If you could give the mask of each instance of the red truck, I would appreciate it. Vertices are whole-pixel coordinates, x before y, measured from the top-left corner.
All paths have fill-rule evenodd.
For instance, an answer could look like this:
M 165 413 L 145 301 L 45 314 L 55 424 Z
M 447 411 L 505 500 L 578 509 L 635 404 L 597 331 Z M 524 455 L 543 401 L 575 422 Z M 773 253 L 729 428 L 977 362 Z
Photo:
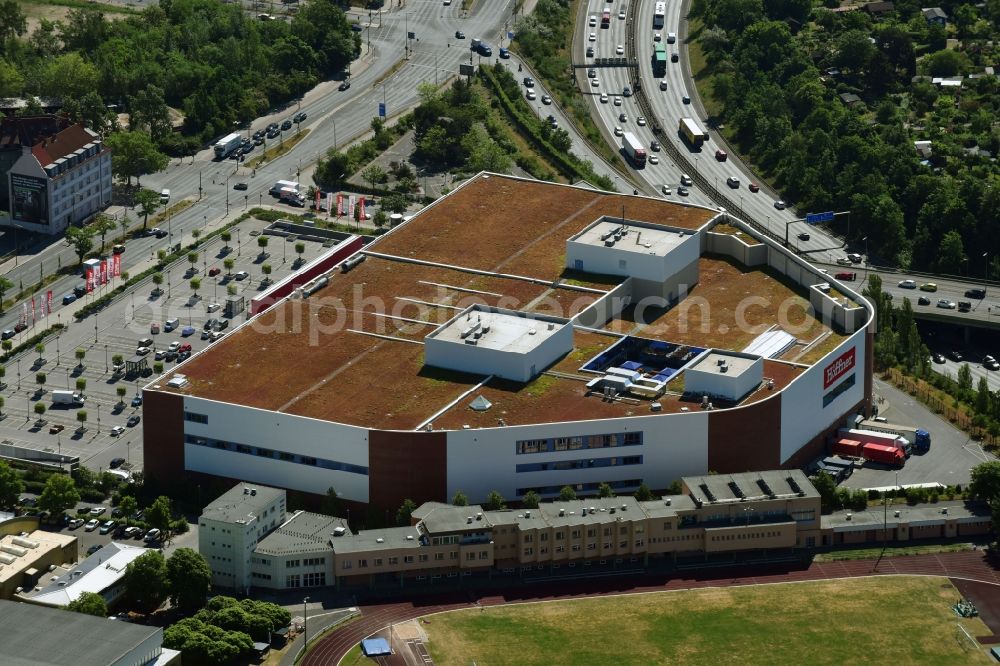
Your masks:
M 862 454 L 865 460 L 885 464 L 896 467 L 903 467 L 905 460 L 905 455 L 902 449 L 891 446 L 870 443 L 862 445 Z
M 862 457 L 862 445 L 860 441 L 843 438 L 834 441 L 831 447 L 831 453 L 835 455 L 839 455 L 857 458 Z
M 905 455 L 908 456 L 912 453 L 912 443 L 904 437 L 897 435 L 887 433 L 871 431 L 863 429 L 842 429 L 838 431 L 838 436 L 842 438 L 848 438 L 859 441 L 863 444 L 872 443 L 887 446 L 891 446 L 902 449 Z

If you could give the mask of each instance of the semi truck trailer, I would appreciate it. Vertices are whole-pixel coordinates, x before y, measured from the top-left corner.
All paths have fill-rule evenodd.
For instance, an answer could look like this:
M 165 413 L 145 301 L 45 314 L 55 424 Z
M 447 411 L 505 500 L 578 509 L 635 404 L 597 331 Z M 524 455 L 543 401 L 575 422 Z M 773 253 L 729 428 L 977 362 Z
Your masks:
M 870 443 L 896 447 L 902 449 L 905 455 L 910 455 L 912 451 L 912 445 L 910 441 L 904 437 L 890 433 L 879 432 L 865 429 L 843 429 L 838 432 L 839 438 L 847 438 L 859 441 L 863 444 Z
M 924 429 L 913 427 L 881 422 L 872 420 L 862 420 L 856 424 L 856 428 L 870 431 L 879 432 L 902 437 L 911 442 L 914 451 L 921 452 L 925 452 L 930 449 L 931 441 L 930 433 Z
M 636 168 L 642 168 L 646 165 L 647 154 L 644 146 L 632 132 L 625 132 L 622 141 L 622 148 L 625 154 Z
M 896 447 L 872 443 L 867 443 L 862 446 L 862 452 L 864 460 L 889 465 L 895 467 L 902 467 L 905 462 L 905 455 L 902 449 Z
M 224 159 L 241 146 L 242 138 L 239 133 L 233 133 L 224 137 L 214 145 L 214 151 L 217 159 Z

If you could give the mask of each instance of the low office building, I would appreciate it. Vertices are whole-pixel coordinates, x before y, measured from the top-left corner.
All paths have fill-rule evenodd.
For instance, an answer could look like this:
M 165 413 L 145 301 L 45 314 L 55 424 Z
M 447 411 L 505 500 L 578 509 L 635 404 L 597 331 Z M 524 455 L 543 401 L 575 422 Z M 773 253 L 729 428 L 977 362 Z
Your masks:
M 61 235 L 68 226 L 85 222 L 110 205 L 112 198 L 111 150 L 105 146 L 100 136 L 80 123 L 74 124 L 54 115 L 36 118 L 13 118 L 0 120 L 0 166 L 3 183 L 0 193 L 4 195 L 10 215 L 6 222 L 7 226 L 31 232 L 52 235 Z
M 61 565 L 74 562 L 77 557 L 77 540 L 75 536 L 47 531 L 35 530 L 30 532 L 23 532 L 3 535 L 0 539 L 0 598 L 8 599 L 25 589 L 32 589 L 45 574 Z
M 146 552 L 146 548 L 115 542 L 111 542 L 72 568 L 57 568 L 42 576 L 35 586 L 15 595 L 15 599 L 33 604 L 56 607 L 66 607 L 86 592 L 96 593 L 103 597 L 108 607 L 112 607 L 125 593 L 125 575 L 128 564 Z
M 3 628 L 3 637 L 0 641 L 0 662 L 7 666 L 73 665 L 78 666 L 166 666 L 170 664 L 180 664 L 180 652 L 162 647 L 163 628 L 110 620 L 81 613 L 69 612 L 22 603 L 0 600 L 0 624 Z
M 251 584 L 255 587 L 282 589 L 324 586 L 334 581 L 334 561 L 329 544 L 331 537 L 348 532 L 346 519 L 299 511 L 260 541 L 254 550 L 251 560 Z
M 251 585 L 251 559 L 254 549 L 261 540 L 285 521 L 286 505 L 285 491 L 255 484 L 240 483 L 205 507 L 199 519 L 198 550 L 207 560 L 211 569 L 213 585 L 236 590 L 247 590 Z

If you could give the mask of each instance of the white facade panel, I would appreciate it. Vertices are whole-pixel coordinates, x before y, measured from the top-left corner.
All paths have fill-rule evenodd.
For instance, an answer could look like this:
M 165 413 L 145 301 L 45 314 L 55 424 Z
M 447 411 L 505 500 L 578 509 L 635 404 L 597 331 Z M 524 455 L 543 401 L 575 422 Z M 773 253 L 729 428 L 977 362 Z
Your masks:
M 471 502 L 483 502 L 490 491 L 497 490 L 510 499 L 519 498 L 518 488 L 606 482 L 639 478 L 652 488 L 663 487 L 682 476 L 707 473 L 708 460 L 708 412 L 680 414 L 666 414 L 588 421 L 455 431 L 449 432 L 447 445 L 448 497 L 458 490 L 466 492 Z M 643 432 L 643 445 L 517 454 L 517 441 L 630 432 Z M 564 470 L 517 472 L 517 465 L 598 458 L 633 456 L 643 456 L 642 465 L 612 466 Z
M 369 476 L 365 474 L 281 460 L 280 453 L 310 457 L 367 468 L 369 463 L 368 430 L 364 428 L 185 396 L 184 411 L 207 417 L 207 424 L 184 419 L 185 434 L 249 447 L 262 448 L 277 452 L 278 458 L 189 443 L 185 443 L 185 469 L 323 495 L 331 485 L 344 499 L 368 503 Z
M 781 394 L 781 458 L 782 464 L 807 442 L 835 423 L 840 422 L 849 409 L 864 398 L 865 377 L 866 329 L 860 329 L 837 348 L 793 381 Z M 852 357 L 851 365 L 846 361 Z

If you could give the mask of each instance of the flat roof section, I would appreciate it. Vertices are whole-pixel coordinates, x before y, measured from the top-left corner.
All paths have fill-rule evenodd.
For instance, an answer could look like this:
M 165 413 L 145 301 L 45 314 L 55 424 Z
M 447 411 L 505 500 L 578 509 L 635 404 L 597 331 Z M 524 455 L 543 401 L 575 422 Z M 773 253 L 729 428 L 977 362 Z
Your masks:
M 597 247 L 613 247 L 620 251 L 646 255 L 650 254 L 663 256 L 693 236 L 691 231 L 676 231 L 651 225 L 638 224 L 631 220 L 624 221 L 606 217 L 597 221 L 578 234 L 571 237 L 571 241 Z
M 725 374 L 731 377 L 738 377 L 753 366 L 759 359 L 712 351 L 705 355 L 691 366 L 689 369 L 705 372 L 719 372 L 723 362 L 727 369 Z
M 446 342 L 464 344 L 467 338 L 475 336 L 477 347 L 517 353 L 526 353 L 554 335 L 556 331 L 568 324 L 554 323 L 532 318 L 522 313 L 507 311 L 488 310 L 474 307 L 462 313 L 427 336 Z

